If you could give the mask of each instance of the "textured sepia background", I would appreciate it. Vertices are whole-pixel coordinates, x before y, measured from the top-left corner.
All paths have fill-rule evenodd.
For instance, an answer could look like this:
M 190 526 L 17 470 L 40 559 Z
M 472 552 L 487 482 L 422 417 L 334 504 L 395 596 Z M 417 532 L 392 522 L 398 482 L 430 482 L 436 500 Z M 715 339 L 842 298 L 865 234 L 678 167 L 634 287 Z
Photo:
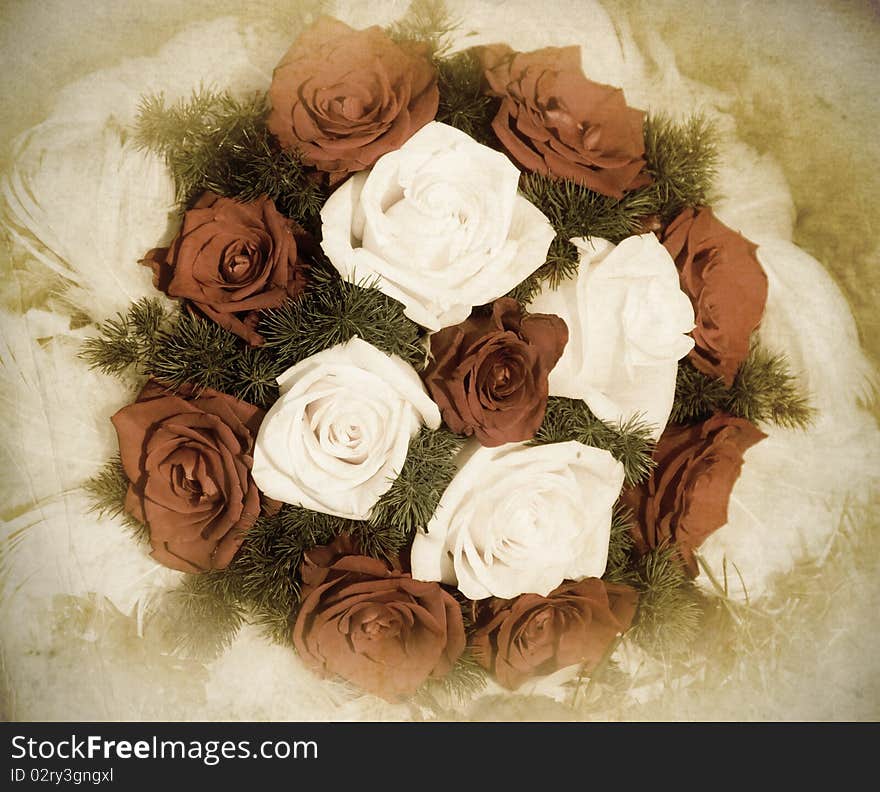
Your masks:
M 666 52 L 653 63 L 658 74 L 674 65 L 685 76 L 726 94 L 739 138 L 781 167 L 796 205 L 793 241 L 825 264 L 850 301 L 866 351 L 875 365 L 880 364 L 880 244 L 877 233 L 880 145 L 880 100 L 875 83 L 880 70 L 880 7 L 876 2 L 833 0 L 604 0 L 603 4 L 620 30 L 626 30 L 644 53 Z M 876 720 L 880 714 L 880 516 L 876 508 L 854 514 L 819 564 L 801 564 L 775 587 L 765 607 L 774 619 L 741 626 L 734 648 L 720 641 L 712 661 L 725 671 L 610 714 L 617 719 L 705 720 L 723 719 Z M 0 6 L 0 94 L 3 100 L 0 170 L 10 166 L 9 140 L 46 117 L 61 86 L 131 56 L 151 54 L 190 23 L 228 15 L 243 17 L 277 36 L 292 20 L 316 12 L 319 2 L 206 0 L 4 0 Z M 45 689 L 53 704 L 21 712 L 0 667 L 0 713 L 5 719 L 102 718 L 85 705 L 79 713 L 75 680 L 48 679 Z M 576 716 L 562 704 L 514 699 L 486 700 L 470 717 L 497 719 L 571 719 Z M 97 629 L 87 603 L 69 603 L 44 646 L 79 640 L 84 626 Z M 103 662 L 112 664 L 124 656 L 113 648 L 134 641 L 125 618 L 102 618 Z M 155 675 L 189 673 L 201 680 L 200 664 L 162 658 L 144 648 L 143 661 Z M 83 651 L 80 674 L 91 677 L 102 673 L 93 653 Z M 15 280 L 15 264 L 5 243 L 0 253 L 4 281 Z M 527 4 L 497 0 L 527 25 Z M 349 2 L 366 21 L 372 8 L 390 3 Z M 39 302 L 39 288 L 30 283 L 14 293 Z M 159 701 L 141 710 L 144 718 L 162 718 Z M 213 718 L 255 717 L 216 709 Z M 0 300 L 9 305 L 12 292 L 7 285 L 0 288 Z M 574 41 L 588 41 L 590 31 L 578 31 Z M 0 503 L 0 517 L 11 518 L 5 503 Z

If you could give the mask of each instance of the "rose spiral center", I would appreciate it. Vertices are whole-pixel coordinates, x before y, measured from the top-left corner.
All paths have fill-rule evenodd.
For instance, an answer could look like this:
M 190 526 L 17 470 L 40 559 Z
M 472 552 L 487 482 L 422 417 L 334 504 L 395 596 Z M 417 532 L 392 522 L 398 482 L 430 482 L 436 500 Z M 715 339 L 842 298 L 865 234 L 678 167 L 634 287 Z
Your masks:
M 221 276 L 226 283 L 238 284 L 251 278 L 256 265 L 256 260 L 258 256 L 258 252 L 249 248 L 249 246 L 244 246 L 227 252 L 220 269 Z
M 392 640 L 401 634 L 401 621 L 398 615 L 388 608 L 372 606 L 367 608 L 361 613 L 356 625 L 356 629 L 362 637 L 370 641 L 379 641 Z
M 526 645 L 538 645 L 546 643 L 553 640 L 553 614 L 548 610 L 543 610 L 530 619 L 524 631 L 523 639 Z

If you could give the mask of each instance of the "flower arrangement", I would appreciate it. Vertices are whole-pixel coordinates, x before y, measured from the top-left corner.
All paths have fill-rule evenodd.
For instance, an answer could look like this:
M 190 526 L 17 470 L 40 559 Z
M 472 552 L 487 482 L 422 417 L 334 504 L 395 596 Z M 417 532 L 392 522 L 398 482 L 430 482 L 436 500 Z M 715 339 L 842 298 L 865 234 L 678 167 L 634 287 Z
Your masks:
M 175 179 L 182 212 L 171 244 L 144 252 L 158 295 L 103 323 L 81 352 L 93 367 L 112 374 L 136 372 L 146 380 L 136 400 L 113 415 L 120 451 L 89 484 L 97 509 L 124 517 L 157 562 L 186 574 L 164 605 L 181 644 L 222 649 L 245 620 L 256 621 L 316 672 L 394 701 L 454 686 L 471 691 L 491 680 L 507 690 L 525 690 L 542 678 L 569 685 L 607 673 L 622 638 L 654 654 L 691 639 L 714 604 L 698 586 L 701 542 L 727 522 L 728 498 L 749 450 L 775 426 L 806 427 L 813 414 L 783 357 L 755 342 L 769 287 L 755 245 L 712 215 L 713 129 L 700 116 L 677 122 L 629 107 L 621 90 L 589 80 L 575 46 L 518 53 L 503 43 L 449 54 L 443 43 L 449 25 L 438 3 L 416 2 L 400 24 L 357 30 L 323 16 L 297 38 L 278 65 L 266 94 L 244 100 L 206 90 L 170 108 L 159 95 L 143 99 L 138 130 L 141 145 L 162 155 Z

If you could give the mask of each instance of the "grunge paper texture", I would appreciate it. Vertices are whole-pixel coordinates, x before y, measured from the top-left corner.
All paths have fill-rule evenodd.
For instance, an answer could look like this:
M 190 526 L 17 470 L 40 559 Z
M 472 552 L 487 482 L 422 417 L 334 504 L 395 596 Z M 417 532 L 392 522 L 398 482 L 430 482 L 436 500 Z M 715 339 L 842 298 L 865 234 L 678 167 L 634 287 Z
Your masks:
M 571 700 L 489 692 L 466 706 L 450 700 L 434 711 L 388 703 L 312 676 L 287 649 L 268 643 L 255 627 L 246 627 L 231 647 L 213 660 L 170 653 L 149 625 L 150 607 L 177 575 L 145 558 L 118 522 L 91 514 L 80 486 L 116 449 L 109 416 L 133 396 L 125 385 L 90 370 L 75 355 L 93 326 L 152 289 L 148 272 L 134 263 L 145 250 L 167 240 L 172 199 L 161 161 L 129 159 L 125 142 L 142 94 L 162 90 L 173 99 L 203 84 L 240 93 L 267 89 L 274 65 L 303 25 L 324 9 L 355 27 L 389 23 L 407 9 L 399 0 L 330 3 L 149 0 L 130 4 L 110 0 L 9 0 L 0 11 L 0 91 L 4 99 L 2 160 L 3 244 L 0 250 L 0 403 L 5 431 L 0 439 L 0 715 L 7 720 L 408 720 L 425 718 L 515 720 L 876 720 L 880 715 L 880 462 L 874 385 L 880 356 L 878 208 L 880 13 L 872 1 L 790 0 L 769 4 L 738 0 L 581 0 L 449 2 L 461 23 L 455 46 L 504 41 L 519 49 L 580 43 L 588 77 L 622 87 L 631 106 L 680 114 L 702 109 L 717 120 L 723 136 L 718 212 L 724 221 L 764 246 L 778 299 L 761 331 L 789 348 L 821 414 L 813 434 L 755 448 L 732 500 L 731 522 L 706 549 L 720 585 L 729 587 L 731 609 L 692 665 L 636 655 L 618 658 L 641 682 L 625 695 L 603 699 L 588 684 Z

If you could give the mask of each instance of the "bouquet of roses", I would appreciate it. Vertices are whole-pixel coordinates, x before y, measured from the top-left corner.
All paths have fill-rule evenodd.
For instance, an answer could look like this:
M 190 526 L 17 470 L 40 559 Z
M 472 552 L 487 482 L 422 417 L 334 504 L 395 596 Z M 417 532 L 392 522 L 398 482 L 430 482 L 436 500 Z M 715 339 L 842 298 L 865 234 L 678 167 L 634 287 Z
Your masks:
M 277 66 L 267 95 L 243 101 L 204 90 L 176 107 L 150 96 L 142 106 L 138 138 L 166 158 L 184 208 L 172 240 L 142 255 L 163 298 L 139 301 L 87 343 L 82 354 L 94 367 L 120 375 L 134 365 L 146 381 L 136 399 L 113 416 L 120 452 L 90 484 L 98 508 L 125 516 L 158 563 L 186 574 L 168 605 L 179 642 L 224 646 L 245 619 L 255 620 L 317 672 L 396 701 L 445 679 L 480 684 L 486 671 L 503 688 L 526 691 L 538 679 L 577 679 L 607 671 L 622 635 L 649 653 L 692 638 L 714 603 L 694 582 L 702 570 L 698 547 L 727 521 L 728 499 L 748 450 L 766 436 L 756 423 L 805 426 L 811 414 L 782 358 L 755 343 L 769 288 L 755 245 L 717 219 L 709 206 L 714 159 L 711 126 L 698 117 L 678 123 L 630 108 L 621 90 L 587 78 L 576 46 L 517 52 L 502 43 L 447 54 L 441 25 L 424 23 L 435 4 L 415 3 L 413 14 L 394 27 L 358 30 L 325 16 L 301 33 Z

